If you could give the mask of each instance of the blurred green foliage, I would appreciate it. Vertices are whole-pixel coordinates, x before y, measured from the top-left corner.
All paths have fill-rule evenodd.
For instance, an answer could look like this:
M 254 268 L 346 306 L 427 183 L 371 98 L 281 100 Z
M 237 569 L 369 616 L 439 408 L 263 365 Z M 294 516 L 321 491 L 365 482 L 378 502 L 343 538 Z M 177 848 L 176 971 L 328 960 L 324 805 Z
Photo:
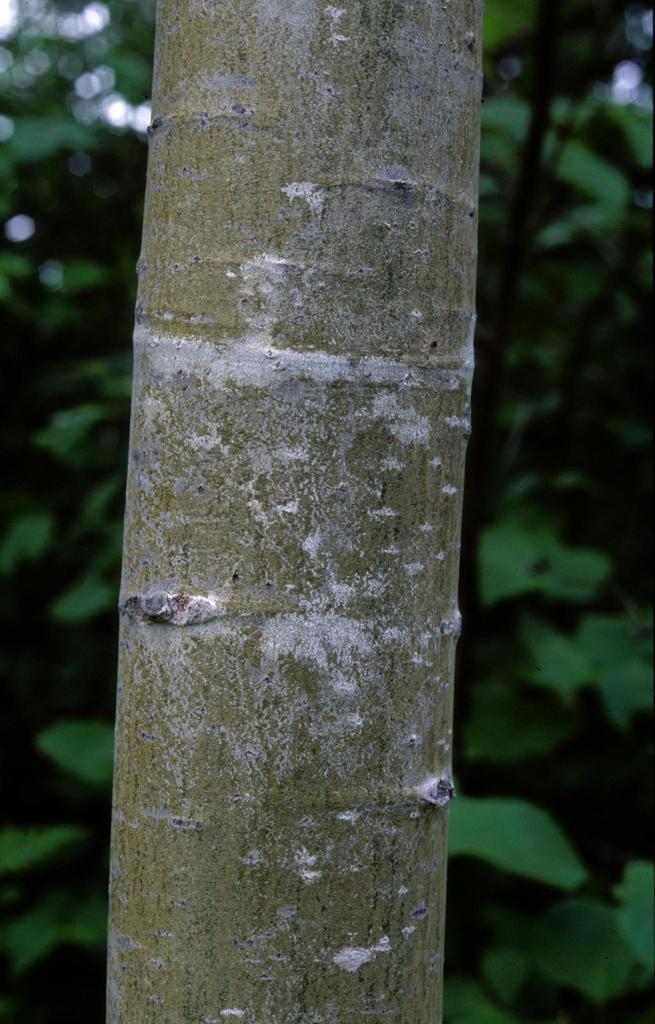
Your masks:
M 494 383 L 494 343 L 509 224 L 539 87 L 538 0 L 487 0 L 481 180 L 477 389 L 498 388 L 486 451 L 484 502 L 471 511 L 479 557 L 462 646 L 454 762 L 460 796 L 452 810 L 447 963 L 446 1024 L 643 1024 L 652 1020 L 653 930 L 650 764 L 649 393 L 648 314 L 652 97 L 646 61 L 652 37 L 652 11 L 644 3 L 562 0 L 547 122 L 525 222 L 525 254 Z M 0 298 L 4 307 L 3 433 L 5 468 L 0 535 L 5 691 L 2 740 L 5 824 L 0 830 L 0 901 L 7 924 L 0 940 L 6 970 L 0 1016 L 8 1024 L 72 1024 L 102 1020 L 105 912 L 116 636 L 115 614 L 130 387 L 130 339 L 144 182 L 153 10 L 148 0 L 34 1 L 8 9 L 0 28 L 0 219 Z

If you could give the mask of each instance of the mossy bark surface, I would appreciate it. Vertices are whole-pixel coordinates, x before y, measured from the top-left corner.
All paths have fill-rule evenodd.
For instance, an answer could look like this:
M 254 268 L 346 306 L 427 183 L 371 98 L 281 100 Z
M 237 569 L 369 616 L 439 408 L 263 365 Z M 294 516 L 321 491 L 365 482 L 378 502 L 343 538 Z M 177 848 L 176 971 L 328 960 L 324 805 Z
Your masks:
M 108 1020 L 112 1024 L 356 1024 L 435 1024 L 440 1018 L 454 650 L 459 628 L 457 593 L 461 504 L 474 320 L 481 5 L 478 0 L 349 0 L 344 8 L 306 0 L 159 0 L 151 138 L 135 344 L 135 369 L 123 577 L 111 881 Z

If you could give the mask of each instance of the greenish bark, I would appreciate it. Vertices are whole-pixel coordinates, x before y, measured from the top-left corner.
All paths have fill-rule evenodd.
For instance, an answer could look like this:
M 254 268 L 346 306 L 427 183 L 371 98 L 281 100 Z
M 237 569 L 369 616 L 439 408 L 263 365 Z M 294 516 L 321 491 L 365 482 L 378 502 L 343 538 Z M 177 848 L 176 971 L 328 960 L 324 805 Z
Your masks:
M 233 1019 L 249 1024 L 435 1024 L 440 1016 L 454 650 L 459 627 L 457 591 L 462 479 L 467 433 L 474 299 L 481 4 L 478 0 L 350 0 L 344 9 L 310 0 L 159 0 L 154 101 L 135 345 L 135 375 L 124 553 L 111 882 L 108 1021 L 123 1024 L 214 1024 Z

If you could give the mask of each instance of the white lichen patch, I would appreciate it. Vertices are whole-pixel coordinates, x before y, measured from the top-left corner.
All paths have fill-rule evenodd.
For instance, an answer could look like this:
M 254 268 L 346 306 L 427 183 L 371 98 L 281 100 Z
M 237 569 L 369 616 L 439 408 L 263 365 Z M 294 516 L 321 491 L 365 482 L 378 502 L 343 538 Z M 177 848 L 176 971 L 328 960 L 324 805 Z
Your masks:
M 221 437 L 214 434 L 199 435 L 193 434 L 187 440 L 187 444 L 195 451 L 211 451 L 218 448 L 224 456 L 230 450 L 223 443 Z
M 388 507 L 383 507 L 383 508 L 371 510 L 367 513 L 371 518 L 378 519 L 390 518 L 398 515 L 398 512 Z
M 383 166 L 377 177 L 379 181 L 412 183 L 414 176 L 410 170 L 406 166 L 398 164 L 388 164 Z
M 282 504 L 275 506 L 277 512 L 282 513 L 290 514 L 294 514 L 298 512 L 299 504 L 297 500 L 291 500 Z
M 393 625 L 385 628 L 381 636 L 381 640 L 386 643 L 396 642 L 402 638 L 404 638 L 404 634 L 400 627 Z
M 203 1018 L 203 1024 L 222 1024 L 222 1021 L 228 1018 L 241 1018 L 245 1017 L 245 1011 L 239 1008 L 226 1008 L 221 1010 L 218 1017 L 210 1016 Z
M 397 471 L 405 468 L 405 464 L 399 459 L 393 456 L 388 456 L 383 459 L 381 463 L 382 468 L 389 471 Z
M 301 59 L 306 54 L 315 29 L 316 13 L 313 5 L 303 0 L 251 0 L 250 5 L 253 9 L 256 18 L 266 30 L 272 33 L 282 33 L 289 49 L 289 54 L 293 53 L 295 59 Z
M 469 419 L 465 417 L 450 416 L 444 418 L 445 422 L 450 428 L 455 429 L 460 428 L 465 435 L 471 434 L 471 423 Z
M 317 558 L 320 547 L 321 541 L 321 534 L 320 530 L 316 530 L 305 538 L 302 544 L 303 550 L 313 559 Z
M 259 849 L 252 849 L 241 859 L 241 863 L 247 866 L 252 867 L 263 864 L 265 863 L 265 859 Z
M 163 809 L 151 807 L 145 807 L 140 809 L 140 814 L 145 817 L 158 821 L 166 820 L 165 821 L 170 820 L 172 816 L 171 812 Z
M 349 37 L 338 32 L 338 24 L 343 16 L 346 14 L 346 9 L 339 8 L 330 4 L 323 10 L 332 23 L 332 30 L 329 39 L 333 46 L 337 46 L 339 43 L 349 41 Z
M 298 198 L 304 200 L 307 204 L 314 218 L 319 219 L 323 209 L 326 197 L 326 192 L 311 182 L 292 182 L 283 186 L 281 190 L 288 198 L 290 202 Z
M 287 260 L 272 253 L 263 253 L 256 256 L 240 265 L 242 276 L 246 279 L 259 276 L 262 272 L 267 273 L 274 272 L 278 268 L 283 268 L 289 265 Z
M 110 928 L 108 939 L 110 947 L 116 947 L 121 950 L 126 951 L 132 951 L 142 949 L 141 943 Z
M 329 582 L 329 591 L 335 605 L 344 605 L 355 595 L 356 591 L 352 585 L 332 580 Z
M 338 820 L 346 822 L 352 824 L 356 823 L 360 816 L 360 812 L 353 810 L 349 810 L 345 811 L 339 812 L 336 816 Z
M 146 956 L 144 959 L 144 964 L 156 970 L 165 970 L 165 965 L 164 961 L 160 958 L 152 956 Z
M 428 444 L 430 433 L 430 425 L 428 417 L 420 415 L 413 406 L 399 403 L 395 394 L 386 391 L 376 396 L 373 405 L 372 415 L 383 420 L 388 430 L 404 445 L 420 444 L 424 445 Z
M 314 867 L 318 859 L 317 855 L 310 854 L 308 850 L 304 847 L 300 847 L 295 856 L 294 861 L 295 869 L 298 875 L 305 884 L 314 884 L 321 876 L 322 872 Z
M 264 334 L 264 343 L 270 338 L 270 333 L 275 322 L 281 294 L 281 288 L 288 265 L 286 260 L 272 253 L 262 253 L 241 264 L 240 268 L 242 283 L 240 291 L 247 304 L 256 306 L 246 317 L 250 327 L 259 334 Z
M 385 934 L 376 945 L 368 947 L 354 947 L 346 946 L 339 950 L 333 957 L 333 962 L 340 968 L 348 972 L 355 972 L 364 964 L 374 961 L 379 953 L 388 953 L 391 949 L 391 944 L 389 938 Z
M 312 663 L 324 671 L 332 661 L 344 669 L 352 668 L 357 658 L 369 655 L 372 650 L 372 642 L 369 630 L 361 623 L 343 616 L 329 615 L 303 615 L 292 614 L 273 618 L 265 623 L 262 632 L 262 648 L 266 655 L 273 658 L 290 655 L 299 661 Z
M 356 681 L 342 672 L 334 671 L 330 677 L 330 684 L 333 690 L 340 695 L 346 697 L 351 697 L 355 695 L 359 692 L 359 687 Z
M 309 456 L 307 451 L 301 448 L 289 448 L 285 447 L 280 449 L 275 453 L 277 458 L 282 464 L 286 465 L 298 462 L 305 462 L 308 460 Z

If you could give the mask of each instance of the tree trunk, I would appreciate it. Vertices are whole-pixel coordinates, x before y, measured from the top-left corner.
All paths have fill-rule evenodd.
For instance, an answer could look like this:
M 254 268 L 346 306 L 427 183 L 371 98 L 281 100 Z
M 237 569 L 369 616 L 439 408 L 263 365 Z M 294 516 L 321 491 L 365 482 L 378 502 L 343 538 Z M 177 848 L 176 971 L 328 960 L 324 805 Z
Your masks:
M 117 1024 L 215 1024 L 234 1019 L 249 1024 L 436 1024 L 440 1016 L 454 648 L 459 630 L 457 595 L 461 501 L 473 336 L 481 0 L 350 0 L 344 9 L 310 0 L 160 0 L 155 58 L 154 105 L 135 345 L 135 374 L 123 579 L 111 883 L 108 1020 Z

